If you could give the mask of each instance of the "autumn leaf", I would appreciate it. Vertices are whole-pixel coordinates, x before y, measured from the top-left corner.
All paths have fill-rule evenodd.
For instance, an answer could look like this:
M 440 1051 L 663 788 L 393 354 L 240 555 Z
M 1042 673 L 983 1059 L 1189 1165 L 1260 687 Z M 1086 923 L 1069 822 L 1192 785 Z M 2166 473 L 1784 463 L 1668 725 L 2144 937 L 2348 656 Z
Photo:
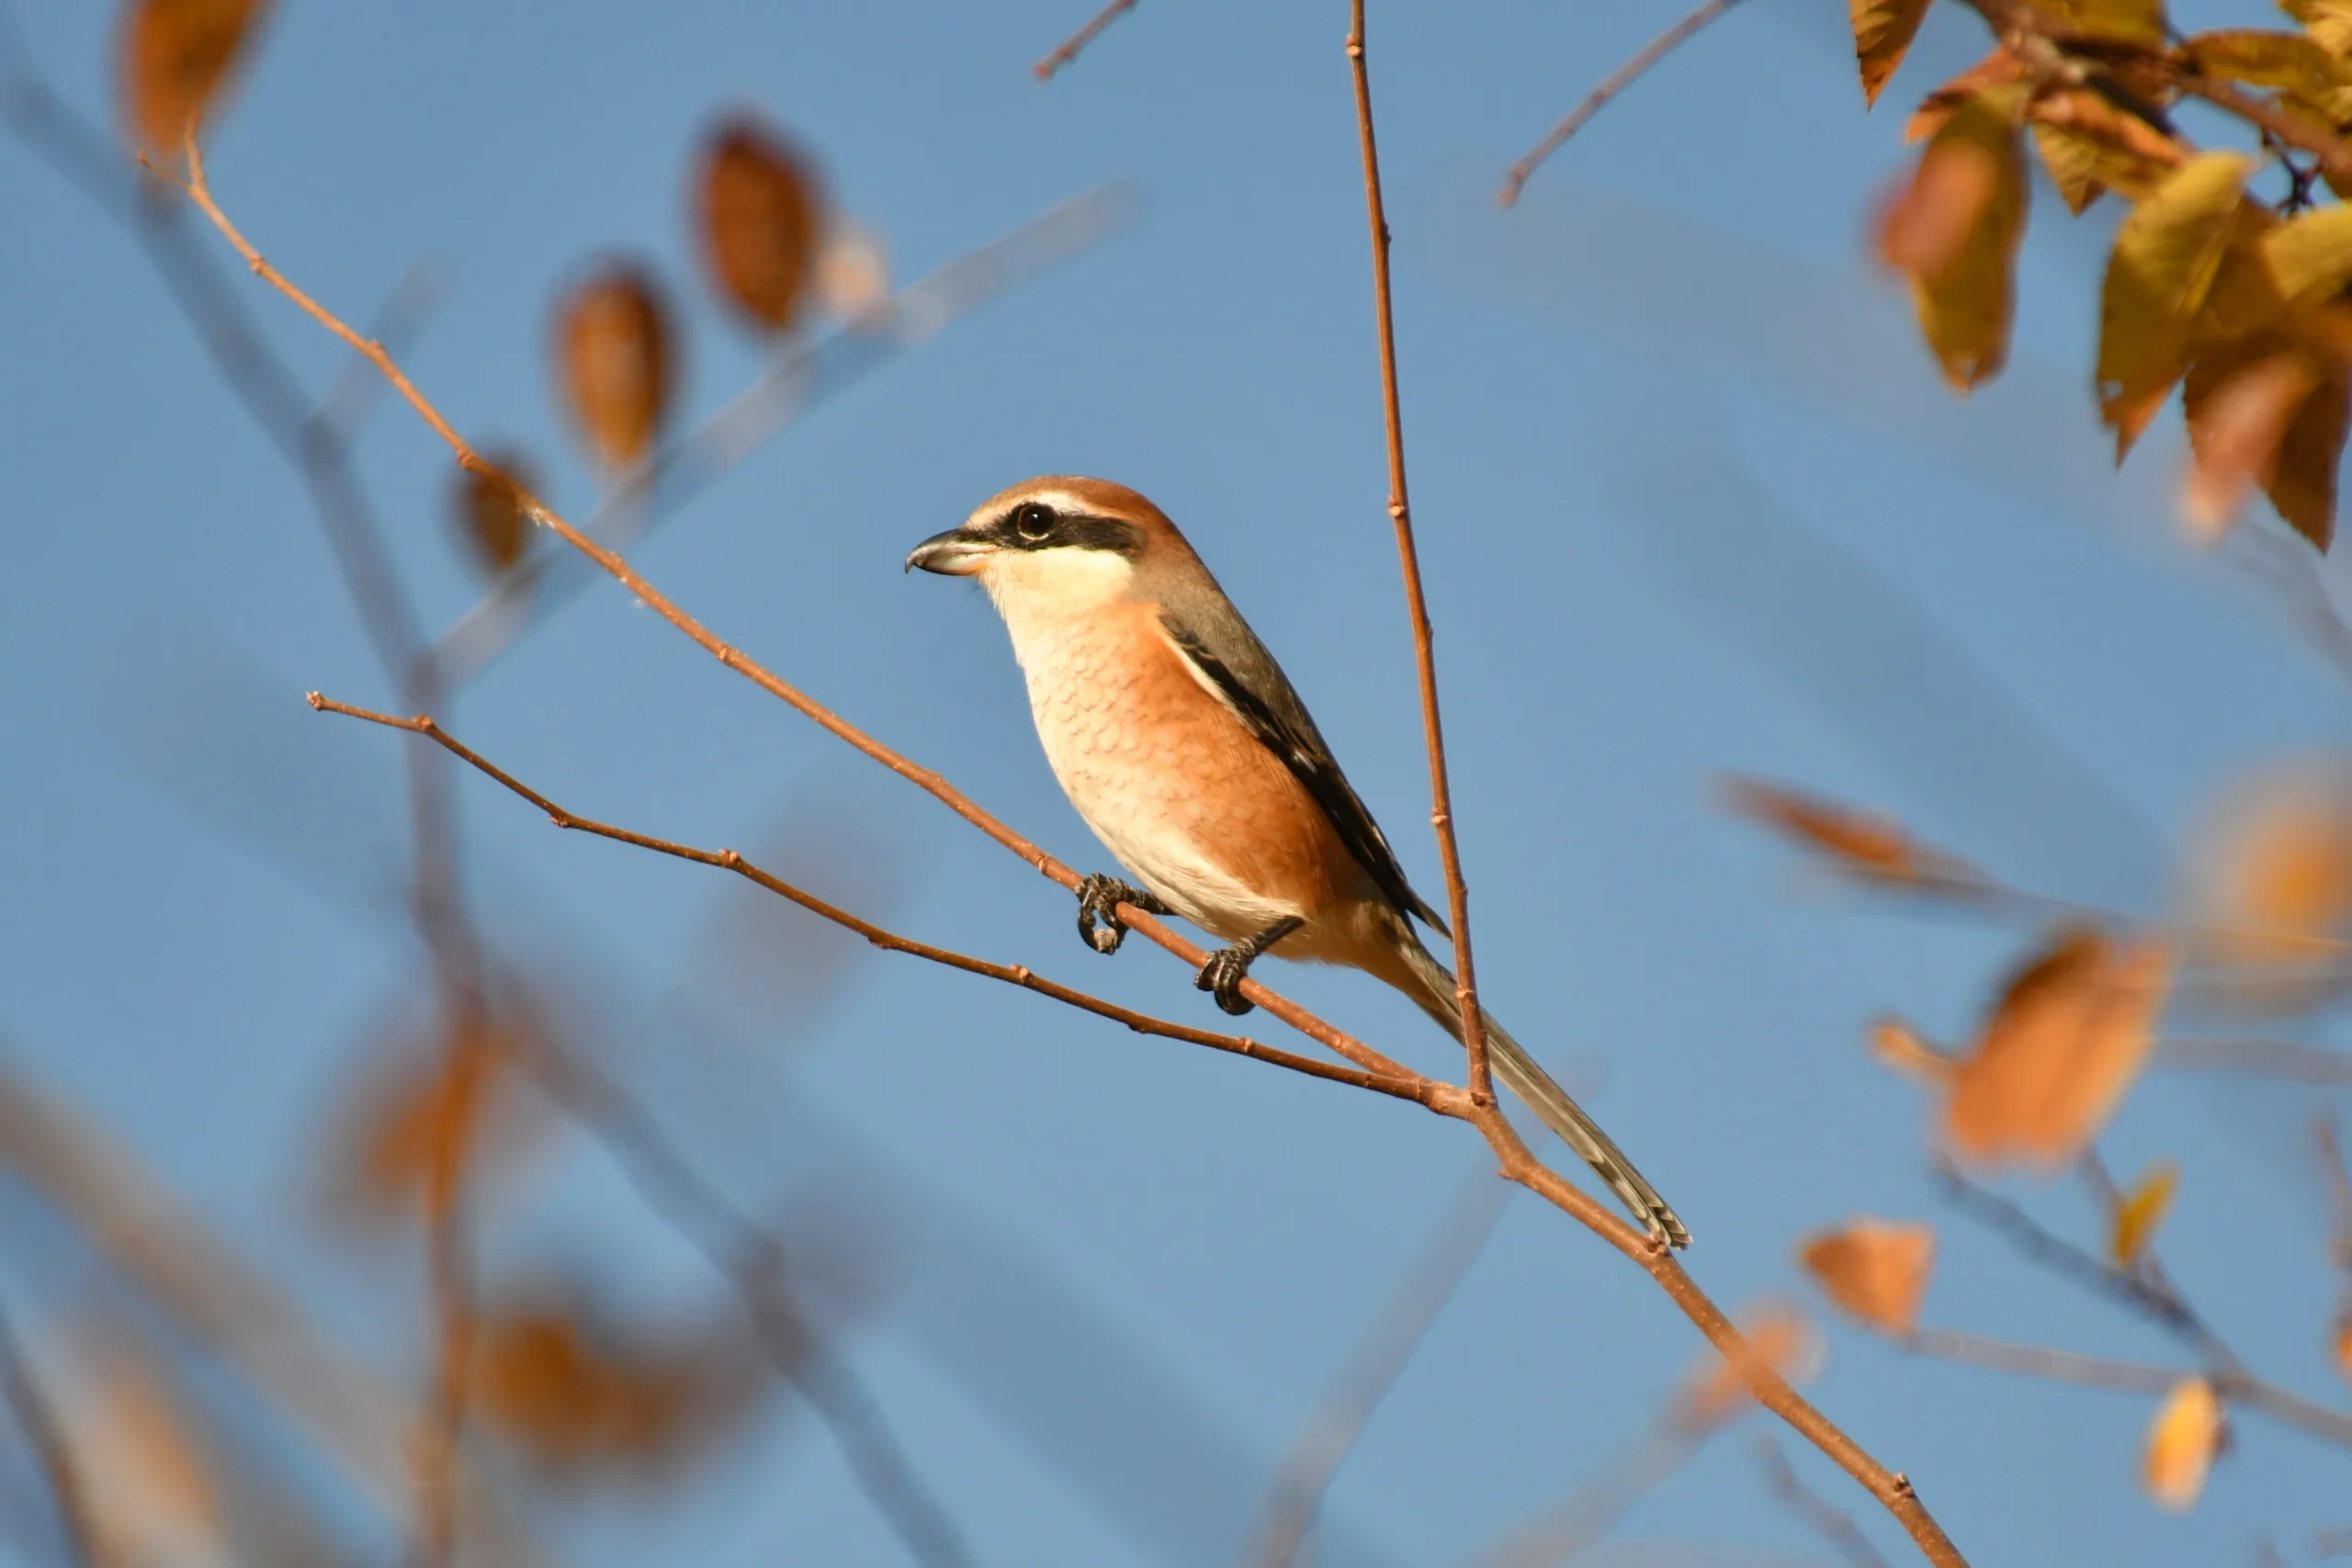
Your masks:
M 2300 352 L 2290 349 L 2270 355 L 2217 378 L 2215 360 L 2199 360 L 2184 387 L 2184 413 L 2193 460 L 2180 496 L 2184 517 L 2196 535 L 2209 540 L 2220 537 L 2256 483 L 2267 487 L 2275 478 L 2287 432 L 2303 403 L 2318 386 L 2319 376 Z
M 2352 277 L 2352 207 L 2340 204 L 2306 210 L 2267 231 L 2259 240 L 2259 254 L 2282 303 L 2313 304 L 2341 294 Z
M 2188 1378 L 2177 1385 L 2161 1405 L 2150 1427 L 2143 1457 L 2143 1484 L 2159 1506 L 2172 1512 L 2186 1512 L 2194 1506 L 2204 1487 L 2213 1460 L 2224 1445 L 2227 1434 L 2226 1408 L 2213 1386 L 2202 1378 Z
M 134 141 L 164 165 L 177 166 L 187 138 L 199 130 L 213 102 L 232 72 L 266 6 L 266 0 L 135 0 L 125 10 L 117 41 L 120 118 Z
M 431 1214 L 437 1204 L 450 1201 L 492 1160 L 512 1157 L 529 1142 L 535 1104 L 512 1092 L 512 1055 L 521 1046 L 521 1032 L 544 1026 L 537 1018 L 517 1008 L 508 1017 L 462 1019 L 438 1036 L 394 1039 L 390 1064 L 370 1076 L 347 1109 L 332 1147 L 334 1201 L 339 1219 L 369 1226 L 411 1213 Z
M 528 547 L 533 528 L 523 508 L 523 494 L 537 488 L 529 464 L 514 452 L 503 449 L 483 453 L 484 459 L 496 472 L 485 473 L 464 468 L 457 469 L 450 506 L 453 529 L 469 558 L 488 576 L 498 577 L 518 566 Z
M 1978 874 L 1957 858 L 1915 840 L 1894 820 L 1784 786 L 1751 778 L 1731 777 L 1721 784 L 1724 805 L 1733 812 L 1777 830 L 1826 855 L 1842 870 L 1866 879 L 1922 886 L 1975 881 Z
M 1707 1350 L 1686 1380 L 1674 1405 L 1674 1423 L 1687 1432 L 1701 1435 L 1743 1411 L 1753 1398 L 1749 1382 L 1758 1371 L 1770 1371 L 1792 1385 L 1801 1385 L 1817 1372 L 1824 1355 L 1821 1337 L 1805 1312 L 1785 1302 L 1769 1301 L 1740 1314 L 1741 1349 L 1733 1359 Z
M 2281 9 L 2303 24 L 2307 33 L 2320 47 L 2340 60 L 2352 51 L 2352 0 L 2281 0 Z
M 1860 81 L 1867 107 L 1871 107 L 1906 52 L 1928 7 L 1929 0 L 1849 0 Z
M 2180 47 L 2180 53 L 2190 69 L 2202 75 L 2221 77 L 2255 86 L 2320 93 L 2352 85 L 2352 73 L 2312 39 L 2300 32 L 2233 28 L 2192 35 Z
M 2027 72 L 2023 62 L 2005 45 L 1997 45 L 1977 62 L 1929 93 L 1905 122 L 1903 134 L 1905 141 L 1924 141 L 1941 130 L 1960 104 L 1977 94 L 2023 81 Z
M 825 201 L 811 163 L 779 132 L 748 116 L 737 116 L 720 123 L 707 139 L 701 156 L 697 195 L 700 243 L 706 265 L 720 295 L 762 331 L 780 332 L 792 324 L 806 299 L 823 240 Z
M 1959 102 L 1923 152 L 1911 177 L 1894 191 L 1879 216 L 1878 250 L 1883 263 L 1909 279 L 1924 335 L 1951 385 L 1964 392 L 1996 374 L 2005 361 L 2014 306 L 2014 259 L 2025 225 L 2028 200 L 2024 157 L 2015 121 L 2021 87 L 1979 93 Z
M 2189 160 L 2134 207 L 2119 230 L 2103 286 L 2097 380 L 2102 419 L 2116 434 L 2119 462 L 2186 368 L 2191 322 L 2204 302 L 2229 243 L 2250 160 L 2237 153 L 2206 153 Z
M 1988 1167 L 2022 1161 L 2052 1169 L 2068 1162 L 2098 1130 L 2134 1080 L 2153 1043 L 2154 1022 L 2167 989 L 2172 958 L 2161 942 L 2117 942 L 2086 927 L 2063 931 L 2007 982 L 1973 1054 L 1958 1065 L 1943 1111 L 1944 1138 L 1956 1155 Z
M 668 307 L 650 269 L 633 261 L 616 258 L 603 261 L 559 299 L 554 318 L 553 345 L 557 381 L 570 412 L 599 462 L 616 470 L 633 467 L 648 457 L 671 406 L 677 356 Z
M 2296 1006 L 2308 982 L 2323 983 L 2352 919 L 2352 771 L 2338 760 L 2327 759 L 2273 763 L 2236 782 L 2218 801 L 2194 843 L 2193 908 L 2208 963 L 2235 971 L 2236 980 L 2257 988 L 2285 987 L 2280 1005 Z
M 2161 49 L 2168 40 L 2168 28 L 2161 0 L 2072 0 L 2067 6 L 2070 20 L 2081 33 L 2100 39 Z
M 1801 1247 L 1799 1259 L 1835 1305 L 1873 1328 L 1894 1335 L 1907 1335 L 1916 1324 L 1918 1308 L 1928 1285 L 1937 1240 L 1932 1224 L 1887 1222 L 1865 1215 L 1808 1239 Z
M 1869 1031 L 1872 1058 L 1892 1072 L 1925 1087 L 1947 1089 L 1959 1064 L 1956 1058 L 1930 1043 L 1913 1025 L 1899 1017 L 1888 1015 L 1874 1021 Z
M 2120 109 L 2092 89 L 2081 88 L 2047 92 L 2035 100 L 2029 113 L 2030 126 L 2046 171 L 2071 210 L 2078 215 L 2109 188 L 2135 200 L 2148 194 L 2179 165 L 2185 155 L 2178 143 L 2141 118 Z
M 2110 1255 L 2118 1266 L 2127 1270 L 2135 1268 L 2167 1216 L 2177 1190 L 2179 1173 L 2177 1164 L 2167 1159 L 2150 1167 L 2120 1199 L 2111 1216 Z
M 2333 1326 L 2330 1348 L 2332 1359 L 2338 1373 L 2348 1382 L 2352 1382 L 2352 1307 L 2339 1313 Z

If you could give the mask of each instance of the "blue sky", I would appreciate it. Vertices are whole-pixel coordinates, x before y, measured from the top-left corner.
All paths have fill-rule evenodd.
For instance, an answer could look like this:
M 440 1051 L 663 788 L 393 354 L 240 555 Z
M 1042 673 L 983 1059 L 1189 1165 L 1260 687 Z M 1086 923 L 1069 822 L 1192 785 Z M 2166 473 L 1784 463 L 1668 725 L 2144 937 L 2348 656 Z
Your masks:
M 2022 262 L 2023 310 L 2010 373 L 1964 405 L 1942 390 L 1900 298 L 1859 260 L 1871 195 L 1899 164 L 1902 107 L 1980 47 L 1974 22 L 1939 8 L 1883 108 L 1861 112 L 1840 17 L 1751 0 L 1601 115 L 1505 214 L 1487 200 L 1501 172 L 1590 83 L 1677 14 L 1678 6 L 1379 8 L 1371 33 L 1395 231 L 1407 425 L 1486 998 L 1514 1032 L 1589 1083 L 1599 1112 L 1697 1233 L 1699 1280 L 1726 1303 L 1800 1292 L 1795 1241 L 1853 1212 L 1936 1218 L 1944 1247 L 1929 1321 L 2135 1359 L 2176 1354 L 2154 1330 L 2022 1266 L 1940 1206 L 1915 1091 L 1870 1067 L 1862 1024 L 1889 1006 L 1964 1035 L 2018 934 L 1876 909 L 1791 873 L 1788 855 L 1711 807 L 1711 777 L 1760 772 L 1895 810 L 1961 853 L 2051 891 L 2159 910 L 2172 847 L 2216 787 L 2258 759 L 2341 743 L 2342 678 L 2294 637 L 2276 603 L 2177 540 L 2167 489 L 2181 459 L 2171 424 L 2110 473 L 2088 395 L 2104 213 L 2070 222 L 2045 186 Z M 1021 477 L 1072 470 L 1152 495 L 1187 531 L 1296 682 L 1417 881 L 1440 885 L 1385 483 L 1343 9 L 1149 0 L 1044 86 L 1026 69 L 1081 6 L 281 6 L 212 141 L 214 185 L 247 232 L 325 301 L 366 316 L 420 257 L 441 258 L 453 288 L 409 367 L 469 434 L 515 440 L 582 515 L 595 498 L 546 390 L 543 310 L 586 254 L 621 246 L 670 278 L 691 333 L 689 417 L 751 378 L 754 355 L 706 298 L 682 231 L 682 173 L 714 112 L 750 104 L 820 149 L 842 205 L 887 237 L 903 277 L 1012 229 L 1050 204 L 1116 178 L 1148 201 L 1133 225 L 811 412 L 721 479 L 638 554 L 641 568 L 722 635 L 1079 865 L 1102 856 L 1053 786 L 987 604 L 973 590 L 904 577 L 904 551 Z M 494 789 L 463 789 L 469 889 L 486 929 L 718 1180 L 873 1246 L 883 1302 L 851 1343 L 852 1360 L 981 1562 L 1221 1561 L 1276 1452 L 1480 1159 L 1461 1129 L 1386 1102 L 1099 1025 L 1011 989 L 832 943 L 712 873 L 561 834 Z M 388 1376 L 421 1367 L 413 1257 L 338 1240 L 320 1218 L 316 1174 L 340 1096 L 421 971 L 400 910 L 398 737 L 311 716 L 308 689 L 390 703 L 293 474 L 223 391 L 195 337 L 124 232 L 17 144 L 1 148 L 0 1028 L 15 1066 L 70 1100 Z M 452 728 L 582 813 L 779 863 L 908 931 L 1198 1023 L 1218 1021 L 1165 956 L 1136 943 L 1114 964 L 1077 944 L 1067 897 L 602 587 L 559 613 L 461 694 Z M 1332 1561 L 1452 1562 L 1591 1474 L 1634 1440 L 1700 1347 L 1685 1322 L 1623 1260 L 1532 1201 L 1516 1203 L 1332 1491 Z M 2133 1483 L 2146 1402 L 1905 1359 L 1842 1327 L 1814 1391 L 1984 1564 L 2240 1561 L 2341 1523 L 2343 1455 L 2256 1420 L 2186 1518 L 2161 1516 Z M 2302 1148 L 2308 1100 L 2259 1086 L 2159 1075 L 2106 1140 L 2110 1163 L 2183 1162 L 2165 1256 L 2196 1303 L 2264 1371 L 2339 1401 L 2323 1361 L 2325 1213 Z M 806 1414 L 776 1414 L 725 1465 L 647 1507 L 549 1514 L 567 1560 L 902 1561 Z M 714 1287 L 695 1257 L 577 1140 L 557 1141 L 482 1220 L 492 1277 L 569 1267 L 650 1314 L 689 1311 Z M 1820 1561 L 1825 1555 L 1721 1441 L 1633 1514 L 1600 1561 Z M 476 590 L 441 520 L 447 462 L 396 407 L 368 424 L 358 459 L 424 618 L 447 623 Z M 1424 1067 L 1452 1065 L 1409 1007 L 1347 974 L 1269 972 L 1330 1018 Z M 98 7 L 18 7 L 41 67 L 74 103 L 104 113 L 106 28 Z M 18 1213 L 6 1298 L 22 1314 L 68 1311 L 96 1278 L 73 1249 Z M 839 957 L 841 983 L 763 1001 L 718 953 L 730 940 Z M 274 343 L 315 389 L 342 358 L 309 322 L 232 273 Z M 1794 1454 L 1896 1562 L 1907 1547 L 1828 1467 Z M 2097 1218 L 2071 1189 L 2015 1192 L 2073 1235 Z M 1134 1418 L 1111 1445 L 1086 1435 L 1105 1408 Z

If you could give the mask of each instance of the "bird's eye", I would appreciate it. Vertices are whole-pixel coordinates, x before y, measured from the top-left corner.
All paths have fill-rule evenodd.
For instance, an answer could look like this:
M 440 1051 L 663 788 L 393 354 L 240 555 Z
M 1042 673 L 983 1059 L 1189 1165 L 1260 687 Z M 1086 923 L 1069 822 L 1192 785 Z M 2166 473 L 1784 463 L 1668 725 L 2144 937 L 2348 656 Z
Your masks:
M 1057 516 L 1051 507 L 1040 502 L 1033 502 L 1022 504 L 1015 512 L 1012 520 L 1015 532 L 1023 539 L 1034 541 L 1043 539 L 1051 532 Z

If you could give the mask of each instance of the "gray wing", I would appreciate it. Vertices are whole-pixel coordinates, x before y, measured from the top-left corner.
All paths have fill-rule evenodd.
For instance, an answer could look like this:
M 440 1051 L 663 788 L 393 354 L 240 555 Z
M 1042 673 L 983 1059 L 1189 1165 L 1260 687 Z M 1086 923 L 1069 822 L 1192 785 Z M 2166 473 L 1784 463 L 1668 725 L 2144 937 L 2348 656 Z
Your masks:
M 1244 621 L 1221 603 L 1204 614 L 1183 617 L 1172 609 L 1162 609 L 1160 623 L 1179 649 L 1226 699 L 1254 737 L 1276 755 L 1315 799 L 1349 852 L 1395 907 L 1451 937 L 1442 918 L 1411 888 L 1385 836 L 1346 779 L 1308 713 L 1283 671 Z

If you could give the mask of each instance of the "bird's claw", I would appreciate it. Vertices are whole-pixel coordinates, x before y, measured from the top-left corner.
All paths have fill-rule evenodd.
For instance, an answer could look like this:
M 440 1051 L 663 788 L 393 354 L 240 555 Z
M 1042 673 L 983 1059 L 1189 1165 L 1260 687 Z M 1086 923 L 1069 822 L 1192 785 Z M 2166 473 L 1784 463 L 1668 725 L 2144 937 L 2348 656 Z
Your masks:
M 1116 911 L 1120 903 L 1158 915 L 1170 912 L 1165 905 L 1154 896 L 1122 880 L 1099 873 L 1083 877 L 1077 889 L 1078 902 L 1077 927 L 1081 937 L 1094 951 L 1106 956 L 1116 953 L 1122 944 L 1127 929 Z
M 1254 1010 L 1255 1004 L 1239 994 L 1238 987 L 1247 977 L 1249 967 L 1255 955 L 1234 946 L 1213 953 L 1201 968 L 1195 979 L 1196 988 L 1211 993 L 1220 1010 L 1231 1016 L 1239 1017 Z

